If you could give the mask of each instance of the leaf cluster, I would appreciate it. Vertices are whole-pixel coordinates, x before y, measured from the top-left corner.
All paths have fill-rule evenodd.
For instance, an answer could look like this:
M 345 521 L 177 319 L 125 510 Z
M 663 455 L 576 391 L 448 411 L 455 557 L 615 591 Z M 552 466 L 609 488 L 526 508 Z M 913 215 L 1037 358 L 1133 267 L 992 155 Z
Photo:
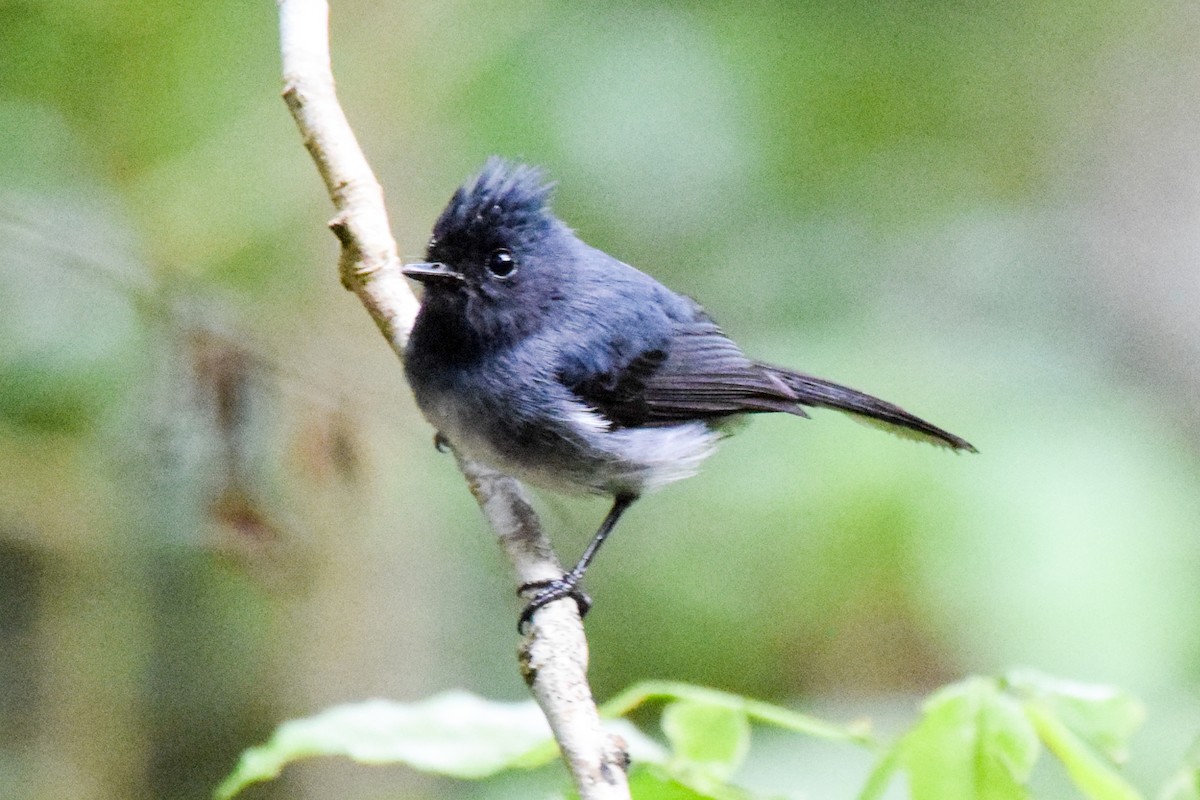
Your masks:
M 875 751 L 877 759 L 858 800 L 879 800 L 901 774 L 913 799 L 1031 800 L 1037 796 L 1030 781 L 1042 757 L 1062 771 L 1082 796 L 1094 800 L 1137 800 L 1144 797 L 1121 773 L 1130 739 L 1145 718 L 1140 702 L 1113 687 L 1060 680 L 1025 669 L 1000 677 L 970 677 L 940 689 L 927 699 L 916 722 L 889 745 L 878 742 L 865 723 L 835 724 L 779 706 L 712 689 L 677 682 L 649 681 L 636 684 L 607 702 L 601 709 L 615 733 L 625 739 L 633 759 L 630 775 L 631 795 L 639 800 L 748 800 L 761 796 L 732 781 L 750 752 L 753 725 L 771 726 L 809 737 Z M 216 791 L 217 800 L 229 800 L 250 784 L 275 778 L 287 764 L 305 757 L 339 755 L 366 764 L 404 764 L 421 771 L 464 779 L 484 779 L 508 771 L 542 768 L 555 761 L 558 753 L 545 720 L 534 703 L 497 703 L 463 691 L 452 691 L 413 704 L 377 700 L 332 708 L 312 717 L 285 722 L 267 742 L 246 751 L 233 772 Z M 1161 800 L 1200 800 L 1200 747 L 1195 749 L 1158 795 Z M 650 737 L 625 717 L 649 703 L 663 703 L 658 721 L 662 738 Z

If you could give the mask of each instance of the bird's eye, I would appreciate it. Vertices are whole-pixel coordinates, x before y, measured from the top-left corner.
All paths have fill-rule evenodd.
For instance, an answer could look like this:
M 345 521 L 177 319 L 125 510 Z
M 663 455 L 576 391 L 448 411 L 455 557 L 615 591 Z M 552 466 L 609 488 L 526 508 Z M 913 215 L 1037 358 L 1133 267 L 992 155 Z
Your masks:
M 517 267 L 517 263 L 511 252 L 506 249 L 498 249 L 490 255 L 487 266 L 489 271 L 498 278 L 507 278 L 514 274 Z

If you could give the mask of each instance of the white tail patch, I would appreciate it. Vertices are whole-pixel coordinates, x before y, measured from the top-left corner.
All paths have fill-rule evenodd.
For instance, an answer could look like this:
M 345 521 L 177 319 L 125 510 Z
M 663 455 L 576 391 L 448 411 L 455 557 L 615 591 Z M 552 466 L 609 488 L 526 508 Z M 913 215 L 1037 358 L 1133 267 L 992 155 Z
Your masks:
M 616 485 L 630 488 L 638 492 L 651 491 L 673 482 L 695 475 L 703 461 L 713 454 L 722 435 L 700 421 L 673 426 L 621 429 L 607 434 L 604 439 L 605 449 L 615 458 L 603 469 L 610 481 Z

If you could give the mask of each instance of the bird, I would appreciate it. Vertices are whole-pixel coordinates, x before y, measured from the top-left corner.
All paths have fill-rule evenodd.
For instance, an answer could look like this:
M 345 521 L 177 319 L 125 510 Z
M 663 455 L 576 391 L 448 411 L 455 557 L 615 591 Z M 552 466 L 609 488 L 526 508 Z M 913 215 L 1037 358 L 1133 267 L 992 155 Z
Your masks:
M 672 290 L 650 276 L 581 240 L 550 208 L 554 186 L 537 167 L 493 156 L 456 190 L 434 225 L 423 261 L 402 266 L 402 274 L 423 285 L 423 298 L 405 349 L 404 370 L 420 411 L 438 432 L 436 440 L 481 463 L 530 484 L 552 491 L 610 496 L 613 504 L 575 566 L 558 579 L 523 585 L 518 592 L 533 595 L 519 617 L 518 631 L 525 631 L 538 609 L 561 598 L 574 598 L 582 617 L 592 604 L 579 585 L 595 555 L 629 507 L 644 494 L 695 474 L 738 418 L 772 411 L 805 418 L 812 407 L 834 409 L 897 434 L 957 451 L 977 452 L 969 442 L 884 400 L 825 379 L 759 361 L 745 354 L 696 301 Z

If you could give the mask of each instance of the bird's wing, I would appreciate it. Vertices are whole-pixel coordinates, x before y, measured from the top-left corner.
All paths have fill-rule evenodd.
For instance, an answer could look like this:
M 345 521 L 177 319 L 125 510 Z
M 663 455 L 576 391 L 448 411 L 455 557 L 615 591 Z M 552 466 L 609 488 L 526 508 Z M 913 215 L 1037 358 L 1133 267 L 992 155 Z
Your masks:
M 804 406 L 832 408 L 893 433 L 956 450 L 976 451 L 970 443 L 884 400 L 833 382 L 750 360 L 710 319 L 699 315 L 693 320 L 674 323 L 671 334 L 655 347 L 644 347 L 612 368 L 563 377 L 563 382 L 583 401 L 618 426 L 662 425 L 698 419 L 714 420 L 738 414 L 776 411 L 807 417 Z
M 799 404 L 797 395 L 769 369 L 752 361 L 710 320 L 703 317 L 673 324 L 670 335 L 633 353 L 618 363 L 605 370 L 569 370 L 559 375 L 563 382 L 578 398 L 619 426 L 659 425 L 698 419 L 711 419 L 749 412 L 778 411 L 807 416 Z

